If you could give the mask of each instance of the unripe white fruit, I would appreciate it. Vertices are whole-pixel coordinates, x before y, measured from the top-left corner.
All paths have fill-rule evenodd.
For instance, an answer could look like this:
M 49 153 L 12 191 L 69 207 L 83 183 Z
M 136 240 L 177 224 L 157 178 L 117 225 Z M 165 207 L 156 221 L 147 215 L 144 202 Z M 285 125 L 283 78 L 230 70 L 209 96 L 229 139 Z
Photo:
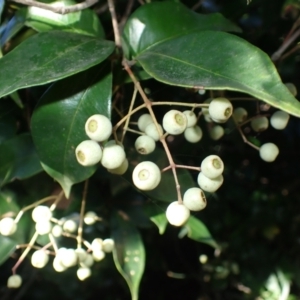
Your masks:
M 90 140 L 86 140 L 82 142 L 76 147 L 76 148 L 75 152 L 77 161 L 82 165 L 85 166 L 91 166 L 95 165 L 100 162 L 102 155 L 102 150 L 100 146 L 96 141 Z
M 292 83 L 285 83 L 285 85 L 294 97 L 297 95 L 297 90 L 296 86 Z
M 202 210 L 206 207 L 207 203 L 206 198 L 204 193 L 200 188 L 194 187 L 193 188 L 189 188 L 184 194 L 183 199 L 183 204 L 190 210 L 194 211 L 198 211 Z
M 60 237 L 62 234 L 63 230 L 61 226 L 57 224 L 53 226 L 52 231 L 52 235 L 55 237 Z
M 17 225 L 14 220 L 15 219 L 8 217 L 6 217 L 0 220 L 0 234 L 4 236 L 9 236 L 15 233 L 17 229 Z
M 97 219 L 97 214 L 95 212 L 91 211 L 87 212 L 86 212 L 84 216 L 84 223 L 88 225 L 91 225 L 95 223 Z
M 220 157 L 216 155 L 209 155 L 202 161 L 201 166 L 201 172 L 207 177 L 211 179 L 217 178 L 219 176 L 223 173 L 224 169 L 224 164 Z
M 101 161 L 101 163 L 105 168 L 110 169 L 115 169 L 121 166 L 124 161 L 126 157 L 125 151 L 124 150 L 122 146 L 115 144 L 106 144 L 103 149 L 103 153 Z
M 80 262 L 84 262 L 85 261 L 87 257 L 87 253 L 84 249 L 80 248 L 77 248 L 75 251 L 78 258 L 79 263 Z
M 202 138 L 203 134 L 202 130 L 197 124 L 196 126 L 187 128 L 186 129 L 184 132 L 184 136 L 187 141 L 191 143 L 195 143 L 199 142 Z
M 160 182 L 161 178 L 161 174 L 160 170 L 156 164 L 150 161 L 146 161 L 139 163 L 134 169 L 132 175 L 132 179 L 134 184 L 138 189 L 143 190 L 151 190 L 157 187 Z
M 211 138 L 216 141 L 217 140 L 218 140 L 223 136 L 225 132 L 223 127 L 219 125 L 214 125 L 216 126 L 213 126 L 209 132 Z
M 100 142 L 107 140 L 110 136 L 112 132 L 112 124 L 110 120 L 105 116 L 100 114 L 95 114 L 88 119 L 85 124 L 85 129 L 86 133 L 90 139 L 95 141 Z
M 48 221 L 50 220 L 52 216 L 52 212 L 48 206 L 44 206 L 40 205 L 40 206 L 35 207 L 32 212 L 32 217 L 33 221 L 37 222 L 42 221 Z
M 194 127 L 195 126 L 197 122 L 197 118 L 196 114 L 192 111 L 191 110 L 187 110 L 183 112 L 185 115 L 187 119 L 187 128 L 192 127 Z
M 166 213 L 166 217 L 169 223 L 175 226 L 182 226 L 188 219 L 190 215 L 190 211 L 185 205 L 177 203 L 179 202 L 177 201 L 173 201 L 167 208 Z
M 71 267 L 75 265 L 76 265 L 77 261 L 77 255 L 74 249 L 67 249 L 63 251 L 62 251 L 59 256 L 62 264 L 64 266 L 67 268 Z
M 105 257 L 105 252 L 101 250 L 95 250 L 97 251 L 93 251 L 92 255 L 94 260 L 97 262 L 98 262 L 104 259 Z
M 16 274 L 15 274 L 13 275 L 12 275 L 8 278 L 7 285 L 8 288 L 18 288 L 20 287 L 22 283 L 22 279 L 20 275 Z
M 107 238 L 109 239 L 104 239 L 102 245 L 103 251 L 107 253 L 108 253 L 112 252 L 115 244 L 113 239 Z
M 278 130 L 282 130 L 286 127 L 290 117 L 289 114 L 283 111 L 277 111 L 275 112 L 274 112 L 270 119 L 270 123 L 272 127 Z
M 64 222 L 63 226 L 63 230 L 67 232 L 72 233 L 76 232 L 77 228 L 77 223 L 73 220 L 68 220 Z
M 145 132 L 146 127 L 150 124 L 153 123 L 153 120 L 150 114 L 144 114 L 140 116 L 138 120 L 138 127 L 140 131 Z
M 142 135 L 137 138 L 135 142 L 135 148 L 139 153 L 144 155 L 152 153 L 155 149 L 156 145 L 156 143 L 153 138 L 147 135 Z
M 90 267 L 94 264 L 94 260 L 92 254 L 88 253 L 87 254 L 86 259 L 82 262 L 79 264 L 83 267 Z
M 37 250 L 32 254 L 31 261 L 32 266 L 33 266 L 37 268 L 42 268 L 48 263 L 49 259 L 49 257 L 47 253 L 43 250 Z
M 263 131 L 267 129 L 268 129 L 269 125 L 269 121 L 267 117 L 260 117 L 253 119 L 251 122 L 251 126 L 254 131 L 259 132 Z
M 120 166 L 114 169 L 107 169 L 107 171 L 113 174 L 119 175 L 123 175 L 127 170 L 129 165 L 128 160 L 126 157 L 125 159 Z
M 80 267 L 77 271 L 77 276 L 79 280 L 84 281 L 86 279 L 91 276 L 91 269 L 87 267 Z
M 187 119 L 185 114 L 177 110 L 170 110 L 164 115 L 163 120 L 163 127 L 167 133 L 174 135 L 182 134 L 187 127 Z
M 201 110 L 204 117 L 205 121 L 209 123 L 212 122 L 212 119 L 209 113 L 209 108 L 207 107 L 203 107 Z M 211 103 L 212 99 L 213 98 L 209 98 L 207 99 L 202 103 L 207 103 L 207 104 Z
M 100 238 L 96 238 L 92 241 L 91 246 L 92 250 L 95 251 L 102 250 L 102 248 L 103 240 Z
M 160 135 L 157 129 L 155 124 L 153 123 L 149 124 L 145 129 L 145 132 L 148 136 L 153 138 L 155 141 L 159 141 L 160 137 Z M 163 129 L 161 125 L 159 123 L 158 126 L 159 127 L 162 134 L 163 134 Z
M 222 123 L 226 122 L 230 117 L 232 114 L 233 108 L 231 103 L 228 99 L 221 97 L 220 97 L 212 100 L 209 105 L 209 113 L 214 122 Z
M 272 162 L 275 160 L 279 153 L 279 150 L 277 146 L 273 143 L 264 143 L 260 148 L 259 152 L 260 156 L 264 161 L 268 162 Z
M 66 270 L 67 269 L 62 263 L 60 259 L 60 257 L 56 256 L 53 261 L 53 267 L 56 272 L 62 272 Z
M 237 123 L 239 124 L 243 122 L 247 119 L 248 113 L 246 109 L 242 107 L 237 107 L 239 108 L 235 108 L 233 112 L 233 117 L 236 122 Z
M 211 179 L 207 177 L 201 172 L 200 172 L 197 179 L 198 184 L 202 190 L 212 193 L 214 192 L 222 185 L 223 181 L 223 176 L 221 175 L 216 178 L 212 179 Z
M 42 235 L 50 233 L 52 229 L 52 225 L 50 221 L 44 220 L 46 221 L 40 221 L 36 222 L 35 227 L 36 232 L 40 235 Z

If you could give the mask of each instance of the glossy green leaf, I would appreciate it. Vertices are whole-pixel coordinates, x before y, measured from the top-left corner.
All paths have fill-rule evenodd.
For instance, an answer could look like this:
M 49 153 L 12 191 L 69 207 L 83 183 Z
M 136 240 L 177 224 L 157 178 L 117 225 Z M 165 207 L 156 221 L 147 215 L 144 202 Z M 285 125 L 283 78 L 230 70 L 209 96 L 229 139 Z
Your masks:
M 114 43 L 96 38 L 62 31 L 51 31 L 37 34 L 29 38 L 5 56 L 0 61 L 0 98 L 18 89 L 53 82 L 80 72 L 100 63 L 108 57 L 114 49 Z
M 2 143 L 0 146 L 0 187 L 7 183 L 17 178 L 20 179 L 24 179 L 36 174 L 42 171 L 42 168 L 30 135 L 26 133 L 26 134 L 19 135 Z
M 164 234 L 166 228 L 168 223 L 165 212 L 166 208 L 164 205 L 163 207 L 158 204 L 152 202 L 147 204 L 144 207 L 144 211 L 147 216 L 149 216 L 150 220 L 158 227 L 159 233 L 160 235 Z
M 213 238 L 204 223 L 195 217 L 191 215 L 187 222 L 183 227 L 182 230 L 187 232 L 187 236 L 195 241 L 207 244 L 215 248 L 219 248 L 219 246 Z
M 225 89 L 243 92 L 251 95 L 271 105 L 296 116 L 300 116 L 300 102 L 293 96 L 282 82 L 275 67 L 269 57 L 262 51 L 241 38 L 224 32 L 211 31 L 193 32 L 192 33 L 172 39 L 151 47 L 144 51 L 136 58 L 148 73 L 158 80 L 168 84 L 186 87 L 203 87 L 207 89 Z
M 65 14 L 64 15 L 52 12 L 38 7 L 30 6 L 31 7 L 22 8 L 16 15 L 23 14 L 27 17 L 26 18 L 25 24 L 30 27 L 39 32 L 43 32 L 53 30 L 60 30 L 86 35 L 96 36 L 104 39 L 105 35 L 102 26 L 98 17 L 94 11 L 90 9 L 87 9 L 76 12 Z M 78 3 L 72 0 L 63 0 L 54 2 L 48 1 L 46 2 L 51 2 L 51 5 L 69 6 Z
M 209 15 L 199 14 L 189 9 L 181 3 L 177 3 L 166 1 L 164 2 L 153 2 L 142 6 L 133 13 L 128 20 L 124 28 L 123 37 L 123 46 L 125 53 L 128 58 L 133 57 L 155 44 L 192 32 L 202 30 L 220 30 L 237 32 L 241 32 L 241 29 L 218 13 L 210 14 Z
M 16 248 L 17 242 L 7 237 L 1 236 L 0 234 L 0 265 L 4 263 L 10 256 L 14 252 Z
M 143 242 L 139 232 L 133 224 L 128 220 L 123 219 L 121 216 L 115 213 L 112 218 L 112 237 L 115 243 L 115 247 L 113 251 L 113 256 L 115 264 L 117 269 L 126 281 L 129 287 L 131 294 L 132 300 L 138 300 L 138 295 L 140 282 L 144 271 L 145 263 L 145 251 Z
M 95 172 L 96 167 L 83 167 L 77 162 L 75 154 L 75 149 L 80 142 L 89 139 L 85 133 L 84 125 L 86 121 L 91 115 L 99 113 L 110 117 L 111 103 L 112 78 L 111 73 L 106 72 L 106 65 L 101 65 L 56 83 L 44 94 L 33 114 L 32 119 L 32 135 L 41 161 L 46 172 L 60 183 L 68 197 L 72 185 L 88 178 Z

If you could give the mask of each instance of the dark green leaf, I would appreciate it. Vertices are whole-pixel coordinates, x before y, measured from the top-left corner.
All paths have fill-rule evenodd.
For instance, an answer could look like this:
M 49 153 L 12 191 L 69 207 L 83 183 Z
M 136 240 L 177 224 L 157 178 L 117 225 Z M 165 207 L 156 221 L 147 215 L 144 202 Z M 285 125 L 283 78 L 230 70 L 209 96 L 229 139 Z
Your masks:
M 134 12 L 128 20 L 124 28 L 123 37 L 123 46 L 127 57 L 135 56 L 149 47 L 153 46 L 153 45 L 194 31 L 205 30 L 220 30 L 238 32 L 242 30 L 218 13 L 206 15 L 196 13 L 180 3 L 167 2 L 155 2 L 148 4 L 142 6 Z
M 97 167 L 83 167 L 77 162 L 75 154 L 75 149 L 80 142 L 88 139 L 85 133 L 84 125 L 86 121 L 91 115 L 99 113 L 110 117 L 110 113 L 112 82 L 112 76 L 104 69 L 106 65 L 97 66 L 85 72 L 55 83 L 43 96 L 33 114 L 32 121 L 32 132 L 37 151 L 44 168 L 47 173 L 59 182 L 68 197 L 72 184 L 88 179 L 95 171 Z
M 113 256 L 115 264 L 117 269 L 126 281 L 130 289 L 132 300 L 138 300 L 138 295 L 140 282 L 144 271 L 145 263 L 145 251 L 143 243 L 140 234 L 134 225 L 130 221 L 123 219 L 119 214 L 115 213 L 112 218 L 112 237 L 115 243 L 115 247 L 113 252 Z
M 182 229 L 182 230 L 187 231 L 187 233 L 188 237 L 198 242 L 206 243 L 207 244 L 215 248 L 219 248 L 218 244 L 216 242 L 212 237 L 209 231 L 205 225 L 205 224 L 195 217 L 191 215 L 187 222 Z
M 4 263 L 16 249 L 17 242 L 7 237 L 1 236 L 0 234 L 0 246 L 1 244 L 0 251 L 0 265 Z
M 141 63 L 145 70 L 156 79 L 168 84 L 189 87 L 203 87 L 207 89 L 222 89 L 233 90 L 247 93 L 295 116 L 300 116 L 300 104 L 297 99 L 293 97 L 281 80 L 275 67 L 269 57 L 261 50 L 238 37 L 224 32 L 211 31 L 193 32 L 192 33 L 172 39 L 151 47 L 137 56 L 137 60 Z
M 52 82 L 72 75 L 87 69 L 103 61 L 111 54 L 114 49 L 114 45 L 112 42 L 77 34 L 60 31 L 51 31 L 37 34 L 29 38 L 19 46 L 3 57 L 0 61 L 0 98 L 18 89 Z
M 61 30 L 86 35 L 96 36 L 101 38 L 105 38 L 104 32 L 98 17 L 93 10 L 87 9 L 80 11 L 72 13 L 64 14 L 64 15 L 52 12 L 38 7 L 31 6 L 27 8 L 22 8 L 17 14 L 22 14 L 25 10 L 26 19 L 25 24 L 39 32 L 54 30 Z M 71 0 L 56 1 L 54 5 L 68 6 L 78 3 Z
M 165 212 L 166 208 L 164 205 L 163 207 L 160 205 L 152 202 L 145 205 L 144 204 L 144 209 L 145 213 L 150 219 L 158 228 L 161 235 L 164 234 L 166 227 L 168 223 Z
M 28 134 L 22 134 L 4 142 L 0 146 L 0 187 L 16 178 L 20 179 L 24 179 L 29 177 L 42 171 L 42 168 L 30 135 Z

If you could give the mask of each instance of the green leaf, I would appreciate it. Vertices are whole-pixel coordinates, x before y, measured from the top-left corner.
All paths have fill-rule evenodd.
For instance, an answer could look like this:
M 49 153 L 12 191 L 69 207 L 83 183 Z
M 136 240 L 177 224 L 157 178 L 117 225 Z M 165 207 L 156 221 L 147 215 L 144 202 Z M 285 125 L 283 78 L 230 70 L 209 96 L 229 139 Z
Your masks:
M 98 17 L 94 11 L 90 9 L 87 9 L 76 12 L 65 14 L 64 15 L 52 12 L 38 7 L 31 6 L 27 8 L 22 8 L 16 15 L 23 14 L 27 17 L 26 18 L 25 24 L 30 27 L 39 32 L 43 32 L 53 30 L 61 30 L 85 35 L 89 35 L 98 37 L 103 38 L 105 37 L 104 31 Z M 62 1 L 57 1 L 55 2 L 47 1 L 47 3 L 51 2 L 51 5 L 68 6 L 78 3 L 71 0 L 64 0 Z
M 198 242 L 204 243 L 209 245 L 215 248 L 219 248 L 219 246 L 216 242 L 212 237 L 209 231 L 203 222 L 191 215 L 187 222 L 183 227 L 182 230 L 187 232 L 188 237 Z M 181 235 L 181 233 L 178 234 Z
M 145 263 L 145 251 L 142 239 L 138 231 L 134 225 L 128 220 L 123 219 L 121 216 L 115 213 L 112 218 L 112 237 L 115 243 L 115 247 L 113 252 L 113 256 L 115 264 L 117 269 L 126 281 L 129 287 L 131 294 L 132 300 L 138 300 L 138 295 L 140 282 L 144 271 Z
M 33 114 L 32 119 L 32 133 L 39 157 L 46 172 L 60 183 L 65 192 L 68 197 L 72 185 L 88 178 L 95 172 L 97 166 L 89 167 L 84 167 L 77 162 L 75 154 L 75 149 L 80 142 L 88 139 L 84 128 L 86 120 L 93 114 L 102 114 L 110 117 L 112 81 L 111 73 L 106 73 L 106 63 L 56 83 L 44 94 Z
M 261 50 L 238 37 L 224 32 L 211 31 L 193 32 L 192 33 L 172 39 L 151 47 L 140 54 L 136 58 L 147 72 L 156 79 L 168 84 L 186 87 L 203 87 L 207 89 L 224 89 L 238 91 L 250 94 L 254 97 L 262 100 L 271 105 L 296 116 L 300 116 L 300 102 L 293 96 L 282 82 L 275 67 L 269 57 Z
M 157 204 L 152 202 L 145 205 L 144 206 L 144 210 L 147 216 L 149 216 L 150 220 L 157 226 L 159 230 L 159 234 L 163 235 L 165 231 L 168 223 L 165 212 L 165 207 L 162 208 L 162 207 Z
M 0 98 L 18 89 L 52 82 L 72 75 L 87 69 L 105 60 L 114 51 L 114 43 L 96 38 L 86 36 L 62 31 L 51 31 L 37 34 L 29 38 L 5 56 L 0 61 Z
M 7 237 L 1 236 L 0 234 L 0 246 L 1 244 L 0 251 L 0 265 L 4 263 L 16 249 L 17 242 Z
M 0 187 L 16 178 L 20 179 L 24 179 L 36 174 L 42 171 L 42 168 L 30 135 L 25 133 L 8 140 L 4 142 L 0 145 Z
M 123 37 L 123 46 L 125 54 L 129 58 L 136 55 L 155 44 L 195 31 L 204 30 L 220 30 L 237 32 L 241 32 L 241 29 L 218 13 L 211 14 L 207 15 L 199 14 L 189 9 L 181 3 L 167 2 L 154 2 L 142 6 L 133 13 L 128 20 L 124 28 Z

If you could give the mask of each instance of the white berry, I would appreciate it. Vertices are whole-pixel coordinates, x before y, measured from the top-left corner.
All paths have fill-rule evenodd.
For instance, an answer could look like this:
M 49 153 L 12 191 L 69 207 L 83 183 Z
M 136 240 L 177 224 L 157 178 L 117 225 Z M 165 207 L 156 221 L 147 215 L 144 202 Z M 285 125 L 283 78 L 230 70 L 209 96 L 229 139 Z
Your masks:
M 186 128 L 186 130 L 184 132 L 184 136 L 187 141 L 191 143 L 195 143 L 199 142 L 202 138 L 203 134 L 202 129 L 197 125 L 195 126 Z
M 114 169 L 120 167 L 126 157 L 125 151 L 124 151 L 123 147 L 117 144 L 106 144 L 103 149 L 103 154 L 102 156 L 101 163 L 105 168 L 110 169 Z
M 62 263 L 60 259 L 60 257 L 56 256 L 53 261 L 53 267 L 56 272 L 62 272 L 66 270 L 67 269 Z
M 87 257 L 87 253 L 84 249 L 80 248 L 77 248 L 75 251 L 78 258 L 79 263 L 80 262 L 84 262 L 85 261 Z
M 53 226 L 52 231 L 51 231 L 53 236 L 56 237 L 60 237 L 62 234 L 63 230 L 61 226 L 57 224 Z
M 156 143 L 153 138 L 147 135 L 143 135 L 138 137 L 135 142 L 135 148 L 139 153 L 144 155 L 152 153 L 155 149 L 156 145 Z
M 140 116 L 138 120 L 138 127 L 140 131 L 144 132 L 146 128 L 149 124 L 153 123 L 153 120 L 150 114 L 144 114 Z
M 134 169 L 132 175 L 132 179 L 134 184 L 138 189 L 143 190 L 151 190 L 157 187 L 160 182 L 161 178 L 161 174 L 160 170 L 156 164 L 150 161 L 146 161 L 139 163 Z
M 190 210 L 194 211 L 198 211 L 203 210 L 206 206 L 207 203 L 206 198 L 204 193 L 200 188 L 194 187 L 193 188 L 189 188 L 184 194 L 183 199 L 183 204 Z
M 195 126 L 197 122 L 197 118 L 196 114 L 192 111 L 191 110 L 187 110 L 183 112 L 185 115 L 187 119 L 187 128 Z
M 187 127 L 187 118 L 185 114 L 177 110 L 170 110 L 164 115 L 163 120 L 163 127 L 167 133 L 174 135 L 182 134 Z
M 97 251 L 93 251 L 92 255 L 94 260 L 97 262 L 98 262 L 104 259 L 105 257 L 105 252 L 101 250 L 95 250 Z
M 216 155 L 209 155 L 202 161 L 201 166 L 201 172 L 207 177 L 211 179 L 217 178 L 219 176 L 223 173 L 224 169 L 224 164 L 220 157 Z
M 63 226 L 63 230 L 67 232 L 72 233 L 76 232 L 77 228 L 78 227 L 76 222 L 73 220 L 68 220 L 64 222 Z
M 160 138 L 160 133 L 158 131 L 155 123 L 152 123 L 148 125 L 145 129 L 146 136 L 147 135 L 151 137 L 156 141 L 158 141 Z M 163 129 L 161 125 L 159 123 L 158 126 L 159 128 L 161 133 L 163 134 Z
M 278 130 L 283 130 L 287 125 L 290 117 L 289 114 L 283 111 L 277 111 L 275 112 L 274 112 L 270 119 L 270 123 L 272 127 Z
M 109 238 L 108 239 L 104 239 L 102 245 L 103 251 L 107 253 L 108 253 L 112 252 L 115 244 L 114 245 L 114 240 Z
M 35 227 L 36 232 L 40 235 L 42 235 L 50 233 L 52 229 L 52 225 L 50 221 L 46 220 L 44 220 L 36 222 Z
M 237 107 L 239 108 L 235 108 L 233 112 L 233 117 L 235 121 L 239 124 L 243 122 L 247 119 L 248 113 L 246 109 L 242 107 Z
M 66 267 L 67 268 L 71 267 L 75 265 L 76 265 L 77 261 L 78 258 L 76 253 L 74 249 L 64 249 L 59 255 L 62 265 Z
M 206 177 L 201 171 L 198 176 L 197 181 L 201 189 L 207 192 L 213 193 L 214 192 L 222 185 L 223 181 L 223 176 L 221 175 L 216 178 L 212 179 Z
M 77 276 L 79 280 L 84 281 L 86 279 L 91 276 L 91 269 L 87 267 L 80 267 L 77 271 Z
M 92 241 L 91 246 L 92 250 L 95 251 L 102 250 L 102 248 L 103 240 L 100 238 L 96 238 Z
M 201 110 L 204 117 L 205 121 L 209 123 L 212 122 L 212 119 L 209 113 L 209 108 L 207 107 L 202 107 L 202 109 Z M 209 99 L 206 99 L 203 103 L 209 104 L 210 102 L 211 104 L 212 98 L 207 98 Z
M 253 119 L 251 122 L 251 126 L 254 131 L 259 132 L 263 131 L 267 129 L 268 129 L 269 125 L 269 121 L 267 117 L 260 117 Z
M 50 220 L 52 216 L 52 212 L 48 206 L 44 206 L 40 205 L 40 206 L 35 207 L 32 212 L 32 218 L 34 222 L 44 221 L 48 221 Z
M 49 255 L 43 250 L 37 250 L 32 254 L 31 261 L 32 266 L 36 267 L 37 268 L 42 268 L 48 263 L 49 259 Z
M 86 212 L 84 216 L 84 223 L 88 225 L 91 225 L 95 223 L 97 219 L 97 214 L 95 212 L 91 211 L 87 212 Z
M 113 174 L 119 175 L 123 175 L 127 170 L 129 165 L 128 159 L 126 157 L 125 159 L 119 167 L 112 169 L 107 169 L 107 171 Z
M 102 155 L 102 150 L 100 146 L 96 141 L 90 140 L 86 140 L 82 142 L 76 147 L 76 148 L 75 152 L 77 161 L 82 165 L 85 166 L 91 166 L 95 165 L 100 162 Z
M 106 116 L 99 114 L 95 114 L 88 119 L 85 124 L 85 129 L 86 133 L 90 139 L 99 142 L 107 140 L 110 136 L 112 132 L 112 126 L 111 122 Z
M 166 213 L 166 217 L 169 223 L 175 226 L 182 226 L 188 219 L 190 215 L 190 211 L 185 205 L 177 203 L 179 202 L 177 201 L 173 201 L 167 208 Z
M 233 108 L 231 103 L 228 99 L 221 97 L 220 97 L 212 100 L 209 105 L 209 113 L 213 121 L 220 123 L 224 123 L 225 122 L 229 119 L 232 114 Z
M 8 217 L 6 217 L 0 220 L 0 234 L 4 236 L 9 236 L 15 233 L 17 229 L 17 225 L 14 220 L 15 219 Z
M 18 288 L 20 287 L 22 283 L 22 279 L 20 275 L 16 274 L 15 274 L 13 275 L 12 275 L 8 278 L 7 285 L 8 288 Z
M 83 267 L 90 267 L 94 264 L 94 260 L 92 254 L 88 253 L 87 252 L 86 259 L 82 262 L 79 264 Z
M 223 136 L 225 132 L 223 127 L 219 125 L 214 125 L 216 126 L 213 126 L 209 132 L 210 136 L 213 140 L 218 140 Z
M 268 162 L 272 162 L 275 160 L 279 153 L 279 150 L 277 146 L 273 143 L 264 143 L 260 148 L 259 152 L 260 156 L 264 161 Z

